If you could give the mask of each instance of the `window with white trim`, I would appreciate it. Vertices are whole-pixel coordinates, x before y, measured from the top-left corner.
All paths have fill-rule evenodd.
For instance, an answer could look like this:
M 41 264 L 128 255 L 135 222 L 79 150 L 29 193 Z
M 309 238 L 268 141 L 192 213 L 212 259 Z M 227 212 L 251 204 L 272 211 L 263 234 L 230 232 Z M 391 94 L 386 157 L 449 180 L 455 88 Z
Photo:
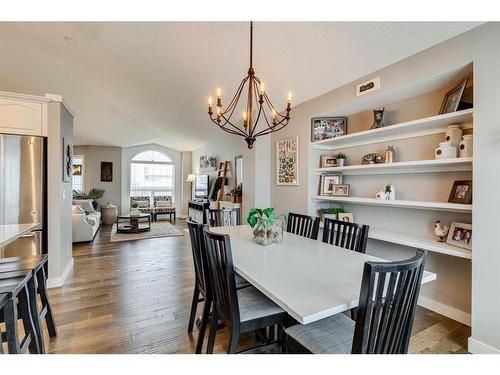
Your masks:
M 130 167 L 130 196 L 149 196 L 152 203 L 154 196 L 171 196 L 174 202 L 175 180 L 175 166 L 171 159 L 166 155 L 160 152 L 151 150 L 142 152 L 138 154 L 131 160 Z

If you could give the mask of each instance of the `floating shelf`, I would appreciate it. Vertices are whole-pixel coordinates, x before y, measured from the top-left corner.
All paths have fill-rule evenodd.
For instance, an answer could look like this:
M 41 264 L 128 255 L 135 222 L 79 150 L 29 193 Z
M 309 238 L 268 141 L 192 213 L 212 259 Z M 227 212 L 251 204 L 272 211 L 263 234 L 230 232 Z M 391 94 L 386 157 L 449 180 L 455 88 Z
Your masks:
M 369 238 L 372 239 L 422 249 L 434 252 L 467 259 L 472 259 L 472 252 L 469 250 L 457 247 L 444 243 L 438 242 L 435 240 L 423 237 L 400 233 L 392 231 L 382 230 L 374 228 L 370 228 L 369 233 Z
M 399 200 L 381 200 L 373 198 L 353 197 L 344 197 L 322 196 L 314 196 L 312 199 L 319 201 L 327 201 L 343 203 L 363 205 L 380 206 L 400 208 L 406 208 L 428 210 L 467 213 L 472 213 L 472 205 L 452 203 L 445 202 L 427 201 Z
M 344 175 L 359 175 L 382 174 L 426 173 L 437 172 L 472 171 L 472 157 L 465 158 L 460 158 L 436 160 L 423 160 L 402 162 L 362 165 L 356 165 L 340 167 L 316 168 L 312 169 L 313 173 L 317 175 L 328 173 L 341 173 Z
M 446 131 L 447 126 L 451 124 L 465 124 L 472 123 L 473 109 L 459 111 L 445 114 L 411 121 L 387 126 L 382 128 L 363 131 L 345 135 L 335 138 L 319 141 L 312 143 L 314 148 L 319 149 L 330 150 L 378 143 L 442 133 Z M 463 128 L 471 127 L 468 125 Z

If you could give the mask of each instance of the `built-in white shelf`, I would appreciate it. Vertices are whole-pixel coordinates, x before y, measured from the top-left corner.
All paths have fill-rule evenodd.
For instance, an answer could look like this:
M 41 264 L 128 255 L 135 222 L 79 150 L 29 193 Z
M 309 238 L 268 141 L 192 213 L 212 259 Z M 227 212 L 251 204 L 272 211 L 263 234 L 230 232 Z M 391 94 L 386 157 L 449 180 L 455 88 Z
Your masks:
M 330 139 L 323 140 L 312 143 L 314 148 L 319 149 L 330 150 L 378 143 L 442 133 L 446 131 L 447 126 L 451 124 L 464 124 L 464 129 L 471 126 L 473 114 L 473 109 L 459 111 L 425 118 L 387 126 L 382 128 L 363 131 L 350 134 Z
M 472 259 L 472 253 L 470 250 L 464 249 L 440 242 L 437 242 L 437 240 L 418 236 L 400 233 L 393 231 L 384 230 L 373 228 L 369 228 L 369 238 L 372 239 L 422 249 L 429 251 L 467 259 Z
M 424 160 L 400 162 L 362 165 L 355 165 L 340 167 L 316 168 L 312 169 L 313 173 L 317 175 L 328 173 L 341 173 L 344 175 L 359 175 L 382 174 L 426 173 L 439 172 L 472 171 L 472 156 L 465 158 L 460 158 L 433 160 Z
M 325 196 L 318 195 L 311 198 L 318 201 L 326 201 L 342 203 L 364 205 L 377 206 L 401 208 L 406 208 L 428 210 L 467 213 L 472 213 L 472 205 L 443 202 L 429 201 L 401 200 L 380 200 L 375 198 L 353 197 L 347 197 Z

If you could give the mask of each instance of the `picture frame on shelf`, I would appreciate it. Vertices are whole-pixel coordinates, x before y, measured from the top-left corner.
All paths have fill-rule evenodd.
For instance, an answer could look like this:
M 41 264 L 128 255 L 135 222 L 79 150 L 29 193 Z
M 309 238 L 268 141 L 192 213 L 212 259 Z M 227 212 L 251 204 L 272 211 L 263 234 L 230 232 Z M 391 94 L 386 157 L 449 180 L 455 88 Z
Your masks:
M 338 216 L 338 220 L 341 221 L 345 222 L 354 223 L 353 214 L 354 213 L 339 213 Z
M 328 175 L 321 175 L 320 188 L 320 195 L 329 196 L 333 195 L 334 186 L 342 184 L 342 175 L 340 174 L 332 174 Z
M 468 223 L 452 222 L 450 225 L 450 227 L 446 243 L 451 245 L 469 250 L 472 250 L 472 225 Z
M 342 184 L 338 184 L 340 185 L 334 185 L 333 187 L 332 196 L 343 197 L 348 197 L 350 192 L 350 185 Z
M 467 84 L 469 78 L 467 77 L 459 84 L 446 93 L 442 104 L 440 109 L 439 114 L 444 114 L 454 112 L 458 109 L 462 96 Z
M 320 166 L 321 168 L 325 168 L 336 167 L 338 166 L 337 156 L 333 154 L 324 154 L 326 155 L 321 155 Z
M 311 119 L 311 142 L 315 142 L 327 139 L 330 139 L 345 135 L 347 134 L 347 117 L 319 117 Z
M 452 203 L 467 204 L 472 204 L 472 180 L 461 180 L 459 181 L 454 181 L 454 183 L 449 197 L 448 202 Z

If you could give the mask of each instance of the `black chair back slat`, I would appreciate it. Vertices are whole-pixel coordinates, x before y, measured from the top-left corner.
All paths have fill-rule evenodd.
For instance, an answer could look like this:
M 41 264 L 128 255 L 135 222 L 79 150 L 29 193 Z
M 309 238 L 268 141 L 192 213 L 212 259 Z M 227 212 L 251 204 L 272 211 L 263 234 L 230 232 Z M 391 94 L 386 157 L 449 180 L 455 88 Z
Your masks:
M 208 272 L 208 261 L 204 237 L 203 228 L 207 225 L 197 223 L 187 219 L 187 223 L 191 241 L 191 245 L 195 274 L 195 281 L 199 291 L 206 298 L 207 292 L 211 292 L 211 281 Z
M 214 297 L 215 307 L 220 318 L 226 325 L 231 326 L 236 323 L 239 324 L 239 309 L 235 279 L 231 248 L 229 236 L 224 234 L 219 234 L 212 232 L 206 227 L 204 231 L 209 264 L 209 268 L 212 279 L 212 283 L 214 291 Z
M 301 214 L 289 213 L 288 218 L 287 227 L 286 231 L 295 234 L 312 239 L 317 239 L 319 230 L 319 218 Z
M 326 218 L 324 221 L 323 235 L 322 240 L 323 242 L 331 244 L 361 253 L 365 253 L 368 239 L 369 226 L 367 225 L 352 223 Z
M 208 222 L 211 227 L 231 226 L 240 225 L 241 223 L 241 218 L 240 214 L 241 210 L 240 208 L 223 208 L 219 209 L 207 209 L 208 217 Z
M 403 354 L 407 352 L 425 263 L 426 257 L 426 252 L 418 249 L 416 256 L 409 260 L 393 262 L 366 262 L 364 269 L 352 349 L 352 353 L 373 354 Z

